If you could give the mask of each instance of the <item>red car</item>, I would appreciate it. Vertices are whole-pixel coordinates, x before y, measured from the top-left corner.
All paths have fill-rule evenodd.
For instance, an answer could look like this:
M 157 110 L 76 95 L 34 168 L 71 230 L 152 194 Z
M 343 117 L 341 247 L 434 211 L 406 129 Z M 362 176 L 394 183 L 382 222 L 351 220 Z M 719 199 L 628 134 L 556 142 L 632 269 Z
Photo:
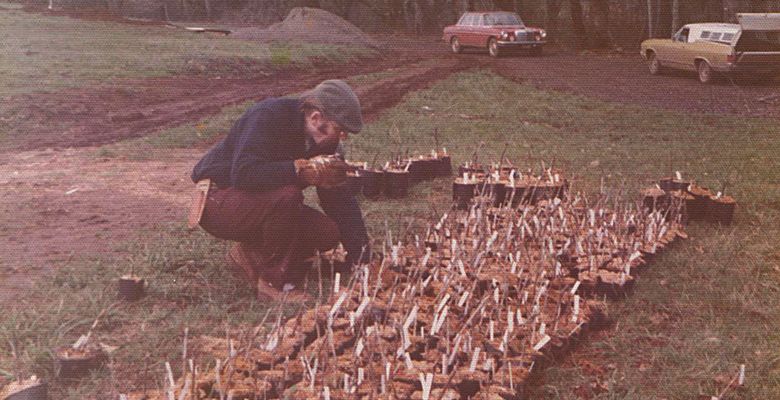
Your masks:
M 541 55 L 547 34 L 543 29 L 525 26 L 518 14 L 507 12 L 467 12 L 462 15 L 457 24 L 444 27 L 443 40 L 450 45 L 453 53 L 460 53 L 465 47 L 487 48 L 491 56 L 496 57 L 510 49 L 529 49 L 533 55 Z

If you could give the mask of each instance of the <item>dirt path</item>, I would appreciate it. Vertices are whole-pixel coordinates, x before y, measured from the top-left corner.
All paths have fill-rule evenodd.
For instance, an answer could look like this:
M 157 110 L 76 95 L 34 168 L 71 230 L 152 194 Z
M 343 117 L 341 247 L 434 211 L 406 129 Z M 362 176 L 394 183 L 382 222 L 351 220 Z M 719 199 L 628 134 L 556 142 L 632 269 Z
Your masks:
M 204 151 L 186 149 L 167 152 L 161 161 L 145 162 L 99 158 L 94 156 L 94 147 L 76 148 L 56 148 L 68 145 L 98 144 L 152 133 L 160 127 L 188 121 L 219 110 L 217 104 L 225 105 L 256 98 L 258 93 L 279 95 L 302 90 L 331 75 L 318 75 L 311 73 L 304 79 L 287 79 L 285 84 L 269 81 L 253 83 L 252 88 L 244 88 L 235 81 L 219 87 L 214 81 L 196 88 L 174 89 L 183 91 L 192 90 L 192 96 L 180 100 L 151 82 L 144 84 L 148 89 L 139 99 L 124 95 L 105 99 L 93 107 L 116 109 L 120 103 L 137 105 L 136 112 L 144 108 L 170 111 L 157 113 L 155 117 L 118 121 L 110 130 L 105 119 L 93 108 L 80 124 L 76 113 L 68 113 L 64 104 L 62 118 L 71 122 L 67 136 L 56 136 L 53 132 L 25 141 L 25 146 L 36 147 L 44 145 L 52 149 L 0 153 L 0 220 L 7 221 L 0 228 L 0 254 L 4 254 L 0 274 L 0 303 L 33 282 L 32 277 L 49 272 L 52 268 L 75 259 L 94 257 L 121 259 L 122 253 L 113 254 L 116 243 L 136 237 L 140 230 L 155 228 L 160 223 L 184 221 L 192 187 L 188 173 Z M 405 93 L 421 89 L 453 72 L 468 68 L 473 64 L 449 57 L 433 66 L 399 65 L 400 61 L 392 62 L 392 76 L 378 81 L 354 86 L 364 107 L 365 119 L 371 120 L 384 109 L 397 103 Z M 82 97 L 103 96 L 122 89 L 105 88 L 95 91 L 81 90 Z M 212 93 L 205 105 L 195 93 L 210 89 Z M 36 122 L 46 129 L 51 118 Z M 64 94 L 55 94 L 53 98 L 64 99 Z M 44 97 L 45 101 L 57 101 Z

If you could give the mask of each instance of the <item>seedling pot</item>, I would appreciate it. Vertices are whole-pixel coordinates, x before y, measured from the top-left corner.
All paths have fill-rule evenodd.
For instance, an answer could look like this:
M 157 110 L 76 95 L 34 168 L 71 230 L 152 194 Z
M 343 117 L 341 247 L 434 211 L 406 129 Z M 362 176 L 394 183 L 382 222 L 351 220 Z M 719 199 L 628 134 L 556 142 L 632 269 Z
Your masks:
M 707 212 L 707 204 L 712 193 L 706 188 L 700 187 L 696 185 L 691 185 L 688 192 L 693 196 L 693 200 L 686 204 L 688 215 L 690 221 L 698 221 L 705 220 Z
M 385 196 L 392 198 L 402 198 L 408 196 L 408 191 L 410 175 L 408 171 L 388 170 L 385 173 Z
M 453 191 L 453 200 L 458 208 L 463 209 L 468 208 L 469 203 L 474 196 L 477 187 L 477 183 L 465 183 L 461 180 L 456 180 L 453 184 L 452 193 Z
M 374 170 L 361 170 L 359 173 L 360 186 L 364 196 L 370 198 L 377 198 L 381 195 L 384 184 L 384 174 L 382 171 Z
M 349 191 L 355 195 L 362 194 L 362 185 L 363 183 L 359 176 L 360 170 L 353 172 L 347 174 L 347 184 Z
M 715 196 L 711 196 L 706 203 L 706 210 L 705 215 L 708 222 L 719 223 L 725 225 L 730 225 L 733 220 L 733 216 L 736 206 L 736 202 L 731 196 L 725 196 L 718 198 Z
M 121 300 L 130 301 L 136 301 L 143 297 L 145 289 L 145 280 L 141 278 L 133 276 L 124 276 L 119 279 L 118 288 L 118 296 Z
M 99 368 L 103 361 L 104 356 L 101 351 L 95 349 L 75 350 L 70 347 L 61 347 L 55 351 L 55 354 L 59 370 L 58 375 L 61 379 L 68 380 L 76 380 L 86 375 L 91 371 Z
M 42 382 L 22 389 L 9 394 L 2 400 L 48 400 L 47 384 Z
M 436 159 L 426 158 L 421 159 L 411 159 L 409 169 L 410 179 L 411 182 L 418 182 L 435 178 L 437 174 L 437 165 L 438 161 Z
M 448 177 L 452 175 L 452 171 L 451 158 L 450 156 L 440 156 L 436 167 L 437 171 L 437 176 Z
M 484 194 L 492 198 L 494 206 L 499 206 L 503 204 L 506 198 L 506 183 L 497 182 L 495 183 L 491 183 L 486 185 Z
M 526 198 L 529 189 L 525 186 L 514 185 L 516 186 L 506 185 L 505 188 L 505 201 L 511 201 L 511 207 L 517 207 L 521 204 L 525 203 L 527 199 Z

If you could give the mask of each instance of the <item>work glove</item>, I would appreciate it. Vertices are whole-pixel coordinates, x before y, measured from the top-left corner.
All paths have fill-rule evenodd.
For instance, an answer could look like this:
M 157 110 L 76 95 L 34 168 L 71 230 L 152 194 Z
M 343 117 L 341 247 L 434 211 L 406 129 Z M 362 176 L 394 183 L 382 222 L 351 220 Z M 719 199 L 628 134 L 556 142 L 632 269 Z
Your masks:
M 324 188 L 332 188 L 340 185 L 346 182 L 347 177 L 346 172 L 349 166 L 342 160 L 332 156 L 317 156 L 310 159 L 299 159 L 294 161 L 296 174 L 300 182 L 307 186 L 311 185 Z

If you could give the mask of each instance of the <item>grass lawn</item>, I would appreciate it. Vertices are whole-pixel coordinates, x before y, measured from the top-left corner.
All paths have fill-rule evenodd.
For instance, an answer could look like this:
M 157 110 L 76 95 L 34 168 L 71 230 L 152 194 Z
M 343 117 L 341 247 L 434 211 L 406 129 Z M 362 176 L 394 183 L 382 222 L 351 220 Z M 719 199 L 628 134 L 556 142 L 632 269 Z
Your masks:
M 614 324 L 546 371 L 531 398 L 561 399 L 687 399 L 714 395 L 725 387 L 718 377 L 735 375 L 739 364 L 746 364 L 747 386 L 725 398 L 770 399 L 780 396 L 780 284 L 780 251 L 776 244 L 780 238 L 780 142 L 774 132 L 775 120 L 691 115 L 606 103 L 586 98 L 537 90 L 484 72 L 474 71 L 454 75 L 426 90 L 409 94 L 399 106 L 389 110 L 360 134 L 350 137 L 349 154 L 353 160 L 384 160 L 399 152 L 428 152 L 433 146 L 433 131 L 458 163 L 469 159 L 480 141 L 485 141 L 480 160 L 496 160 L 507 142 L 507 156 L 521 167 L 553 162 L 574 177 L 574 189 L 594 193 L 602 185 L 614 198 L 634 196 L 637 189 L 677 169 L 713 188 L 725 190 L 741 202 L 734 227 L 690 226 L 691 239 L 665 254 L 640 276 L 636 290 L 625 299 L 608 302 Z M 162 379 L 165 360 L 179 370 L 183 328 L 189 327 L 191 336 L 207 333 L 219 336 L 226 331 L 259 323 L 270 306 L 247 299 L 247 292 L 223 268 L 224 243 L 176 225 L 142 233 L 145 239 L 127 245 L 125 260 L 74 260 L 41 282 L 0 320 L 0 370 L 52 377 L 52 348 L 74 342 L 102 310 L 106 311 L 94 334 L 103 343 L 119 346 L 109 367 L 76 385 L 52 384 L 56 399 L 78 399 L 152 386 Z M 361 202 L 371 235 L 378 243 L 388 226 L 395 232 L 423 230 L 430 217 L 442 213 L 449 205 L 450 181 L 439 180 L 414 186 L 408 199 Z M 228 130 L 240 107 L 198 124 L 205 126 L 200 134 L 193 127 L 167 131 L 169 148 L 192 145 L 216 132 Z M 136 305 L 116 304 L 114 280 L 132 268 L 151 280 L 149 295 Z M 98 150 L 118 156 L 134 156 L 128 149 L 115 145 Z M 599 368 L 586 365 L 587 359 Z
M 4 55 L 0 67 L 0 93 L 5 96 L 40 91 L 51 91 L 101 82 L 114 78 L 165 76 L 183 72 L 219 74 L 230 73 L 249 73 L 310 65 L 314 61 L 346 62 L 357 57 L 371 54 L 369 49 L 343 46 L 264 44 L 208 34 L 196 34 L 163 26 L 147 26 L 108 22 L 78 20 L 62 16 L 50 16 L 6 8 L 0 10 L 0 54 Z

